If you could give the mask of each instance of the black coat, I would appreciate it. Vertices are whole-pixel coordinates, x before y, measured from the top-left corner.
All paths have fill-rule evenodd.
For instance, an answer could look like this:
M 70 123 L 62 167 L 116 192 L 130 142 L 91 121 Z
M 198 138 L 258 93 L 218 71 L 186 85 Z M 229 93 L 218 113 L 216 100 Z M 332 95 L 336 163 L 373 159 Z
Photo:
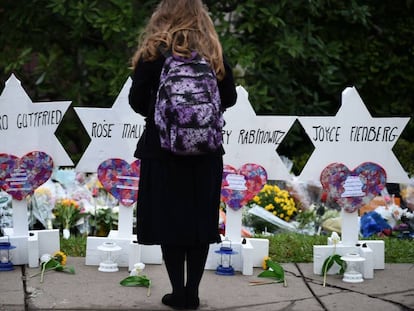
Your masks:
M 141 160 L 140 180 L 137 207 L 137 227 L 138 243 L 143 244 L 197 245 L 195 244 L 221 242 L 218 230 L 219 209 L 223 164 L 222 156 L 224 152 L 223 148 L 212 154 L 196 156 L 174 156 L 161 149 L 158 134 L 154 121 L 154 108 L 160 75 L 165 58 L 161 56 L 158 60 L 146 62 L 139 61 L 132 76 L 132 84 L 129 95 L 129 103 L 133 110 L 145 117 L 146 125 L 144 132 L 138 142 L 134 156 Z M 237 97 L 231 68 L 225 63 L 226 74 L 223 80 L 218 83 L 222 107 L 225 109 L 234 105 Z

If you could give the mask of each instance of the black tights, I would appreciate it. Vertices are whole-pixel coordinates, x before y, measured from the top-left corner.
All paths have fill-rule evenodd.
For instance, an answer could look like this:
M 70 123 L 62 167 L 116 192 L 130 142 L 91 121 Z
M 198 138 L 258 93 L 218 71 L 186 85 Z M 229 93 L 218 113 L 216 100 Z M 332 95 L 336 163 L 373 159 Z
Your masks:
M 190 246 L 161 245 L 162 253 L 171 284 L 172 288 L 172 294 L 180 299 L 189 300 L 198 300 L 198 289 L 204 270 L 209 248 L 209 244 L 201 244 L 203 245 Z M 185 271 L 185 262 L 186 264 L 186 274 Z

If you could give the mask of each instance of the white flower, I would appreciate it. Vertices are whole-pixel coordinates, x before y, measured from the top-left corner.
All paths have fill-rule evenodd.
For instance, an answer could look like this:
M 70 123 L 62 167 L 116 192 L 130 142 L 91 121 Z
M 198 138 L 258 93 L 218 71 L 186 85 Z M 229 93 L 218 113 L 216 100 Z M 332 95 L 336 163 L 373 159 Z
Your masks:
M 139 269 L 141 271 L 145 269 L 145 264 L 140 262 L 141 263 L 138 263 L 134 264 L 134 268 L 137 269 Z
M 51 255 L 46 253 L 47 254 L 43 254 L 40 258 L 40 263 L 48 262 L 51 258 L 52 260 L 52 256 Z
M 70 230 L 66 228 L 64 229 L 63 230 L 63 238 L 65 239 L 69 239 L 70 237 Z
M 340 242 L 340 238 L 338 234 L 336 233 L 338 232 L 332 232 L 331 236 L 331 240 L 333 244 L 338 244 Z
M 308 211 L 312 211 L 312 212 L 316 210 L 317 208 L 316 204 L 313 203 L 309 206 Z
M 145 268 L 145 264 L 140 262 L 135 264 L 134 263 L 134 268 L 135 269 L 131 270 L 130 275 L 132 276 L 136 276 L 140 274 Z

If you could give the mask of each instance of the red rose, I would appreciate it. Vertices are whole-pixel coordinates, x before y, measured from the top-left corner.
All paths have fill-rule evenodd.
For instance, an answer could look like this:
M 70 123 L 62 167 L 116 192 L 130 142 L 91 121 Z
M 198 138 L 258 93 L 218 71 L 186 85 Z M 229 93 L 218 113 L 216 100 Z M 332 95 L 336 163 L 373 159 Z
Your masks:
M 386 236 L 391 236 L 392 232 L 392 230 L 390 229 L 383 229 L 382 233 L 383 232 Z
M 328 193 L 325 191 L 324 191 L 321 196 L 321 202 L 325 203 L 326 202 L 328 197 Z

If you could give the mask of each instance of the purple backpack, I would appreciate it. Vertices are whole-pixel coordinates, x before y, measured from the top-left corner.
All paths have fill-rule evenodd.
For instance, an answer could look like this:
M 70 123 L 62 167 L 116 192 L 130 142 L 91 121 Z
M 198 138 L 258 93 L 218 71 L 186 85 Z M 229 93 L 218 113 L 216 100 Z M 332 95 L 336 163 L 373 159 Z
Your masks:
M 157 95 L 154 118 L 156 126 L 159 132 L 161 147 L 175 154 L 186 155 L 196 155 L 215 151 L 222 145 L 222 130 L 224 123 L 223 114 L 216 76 L 207 61 L 194 51 L 190 60 L 171 55 L 167 56 L 160 75 L 160 83 Z

